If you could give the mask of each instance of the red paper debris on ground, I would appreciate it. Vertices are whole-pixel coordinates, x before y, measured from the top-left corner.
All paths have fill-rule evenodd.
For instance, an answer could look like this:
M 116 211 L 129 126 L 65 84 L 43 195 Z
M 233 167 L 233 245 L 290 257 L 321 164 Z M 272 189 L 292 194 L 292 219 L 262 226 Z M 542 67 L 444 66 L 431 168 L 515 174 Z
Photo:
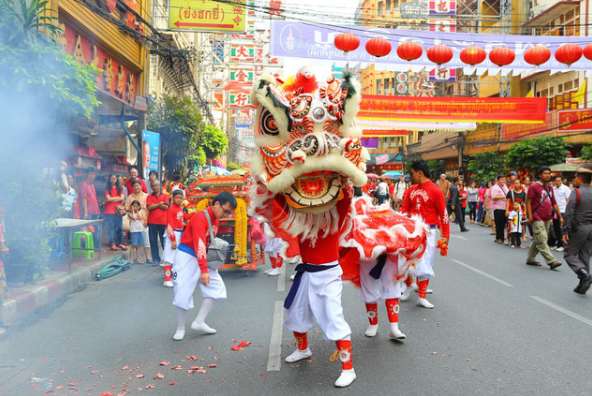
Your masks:
M 153 384 L 149 384 L 144 388 L 146 389 L 150 389 L 155 388 L 155 385 Z
M 144 378 L 144 374 L 138 374 L 137 373 L 136 378 Z
M 157 373 L 155 377 L 153 378 L 156 379 L 164 379 L 164 375 L 161 373 Z
M 109 392 L 104 392 L 106 393 L 101 393 L 100 396 L 114 396 L 113 394 Z
M 237 341 L 238 343 L 237 339 L 232 339 L 232 342 L 236 343 Z
M 210 368 L 216 368 L 217 366 L 217 364 L 208 364 L 207 367 Z
M 209 345 L 208 350 L 212 350 L 214 347 L 215 346 L 210 346 Z
M 244 349 L 236 345 L 232 345 L 230 349 L 234 351 L 241 351 Z
M 191 356 L 187 356 L 187 359 L 190 361 L 196 361 L 197 359 L 198 358 L 194 355 L 189 355 Z
M 242 348 L 249 346 L 252 343 L 247 341 L 242 341 L 238 346 Z
M 204 368 L 200 366 L 199 366 L 191 366 L 190 369 L 193 370 L 199 370 Z
M 90 372 L 92 373 L 90 374 L 96 374 L 100 371 L 96 370 L 94 370 Z
M 122 370 L 126 370 L 129 369 L 129 366 L 127 365 L 123 367 Z
M 176 365 L 172 367 L 171 366 L 171 370 L 182 370 L 182 367 L 180 365 Z
M 264 376 L 264 372 L 262 371 L 260 371 L 260 376 Z
M 140 387 L 136 388 L 139 390 L 137 391 L 141 391 L 145 388 Z
M 177 354 L 180 354 L 181 352 L 182 351 L 178 350 L 174 352 Z
M 162 366 L 166 366 L 170 364 L 170 362 L 168 361 L 161 361 L 160 364 Z
M 72 382 L 67 385 L 71 386 L 76 386 L 79 384 L 76 382 Z
M 65 387 L 62 385 L 58 386 L 56 386 L 56 388 L 57 390 L 62 389 Z
M 176 383 L 172 382 L 170 382 L 169 385 L 172 386 L 176 385 Z

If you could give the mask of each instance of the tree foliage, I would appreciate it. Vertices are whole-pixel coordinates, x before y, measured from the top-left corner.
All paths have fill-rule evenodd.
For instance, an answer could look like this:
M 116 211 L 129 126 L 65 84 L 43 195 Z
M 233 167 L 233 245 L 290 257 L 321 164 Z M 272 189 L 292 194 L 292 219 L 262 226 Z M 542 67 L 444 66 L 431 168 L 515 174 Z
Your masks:
M 90 116 L 99 103 L 96 98 L 98 69 L 91 65 L 79 64 L 57 44 L 56 37 L 63 32 L 57 26 L 57 18 L 45 15 L 46 1 L 40 2 L 32 0 L 28 6 L 26 0 L 18 0 L 18 2 L 6 1 L 0 2 L 0 99 L 2 110 L 8 117 L 4 121 L 23 125 L 23 118 L 30 123 L 34 122 L 45 127 L 49 124 L 63 121 L 66 116 Z
M 490 151 L 474 155 L 470 160 L 467 167 L 467 172 L 473 174 L 473 179 L 484 182 L 495 180 L 496 176 L 504 172 L 505 166 L 504 158 L 500 152 L 494 151 Z
M 506 162 L 510 169 L 519 170 L 528 168 L 536 170 L 542 166 L 549 166 L 564 162 L 568 152 L 568 146 L 561 137 L 546 136 L 522 141 L 511 147 L 506 155 Z
M 244 167 L 241 165 L 237 163 L 233 162 L 229 162 L 226 167 L 228 171 L 240 170 L 244 170 Z
M 198 108 L 193 102 L 190 96 L 177 96 L 164 94 L 162 98 L 155 103 L 150 105 L 148 109 L 147 125 L 148 129 L 161 134 L 163 161 L 168 173 L 177 173 L 184 174 L 190 160 L 199 166 L 205 164 L 205 159 L 199 147 L 203 139 L 203 118 Z
M 592 161 L 592 143 L 588 145 L 583 147 L 582 150 L 581 155 L 581 159 L 585 160 Z
M 204 137 L 202 142 L 201 147 L 204 151 L 207 158 L 209 159 L 213 159 L 217 158 L 221 154 L 225 153 L 228 147 L 228 139 L 226 135 L 221 131 L 221 129 L 213 125 L 206 125 L 204 129 Z

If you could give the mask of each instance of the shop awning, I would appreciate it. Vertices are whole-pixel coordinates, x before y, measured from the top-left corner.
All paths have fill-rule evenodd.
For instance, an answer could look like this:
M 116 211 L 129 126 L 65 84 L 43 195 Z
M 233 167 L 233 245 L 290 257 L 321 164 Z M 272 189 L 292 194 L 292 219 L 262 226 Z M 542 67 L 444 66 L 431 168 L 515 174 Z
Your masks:
M 419 153 L 424 160 L 436 160 L 448 158 L 454 158 L 458 157 L 458 149 L 456 145 L 459 133 L 450 131 L 445 131 L 441 132 L 437 132 L 426 135 L 422 137 Z

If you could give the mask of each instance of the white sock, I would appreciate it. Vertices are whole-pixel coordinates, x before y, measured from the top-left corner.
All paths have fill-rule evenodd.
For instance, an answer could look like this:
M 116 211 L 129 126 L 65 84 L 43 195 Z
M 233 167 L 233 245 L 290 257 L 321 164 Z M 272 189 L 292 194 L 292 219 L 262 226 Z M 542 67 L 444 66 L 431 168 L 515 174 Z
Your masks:
M 216 300 L 212 298 L 204 298 L 201 307 L 197 316 L 195 319 L 195 322 L 200 324 L 204 323 L 207 316 L 213 308 L 216 302 Z
M 177 322 L 178 322 L 177 326 L 177 330 L 185 330 L 185 322 L 187 314 L 188 311 L 184 309 L 177 307 L 176 313 L 177 315 Z

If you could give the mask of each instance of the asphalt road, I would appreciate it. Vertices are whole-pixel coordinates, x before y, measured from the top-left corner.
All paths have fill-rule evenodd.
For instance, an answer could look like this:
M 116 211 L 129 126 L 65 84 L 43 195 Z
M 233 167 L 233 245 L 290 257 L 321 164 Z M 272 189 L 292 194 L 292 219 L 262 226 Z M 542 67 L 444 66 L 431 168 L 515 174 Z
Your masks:
M 113 278 L 89 284 L 86 289 L 67 298 L 58 306 L 35 315 L 26 323 L 12 330 L 0 340 L 0 395 L 99 395 L 103 393 L 139 395 L 324 395 L 329 393 L 360 395 L 592 395 L 592 382 L 589 365 L 592 348 L 592 300 L 572 292 L 578 280 L 565 264 L 555 271 L 525 265 L 526 250 L 497 245 L 485 228 L 473 226 L 470 232 L 461 234 L 454 228 L 448 257 L 437 257 L 436 276 L 430 285 L 435 293 L 427 297 L 436 307 L 432 310 L 416 307 L 415 296 L 401 305 L 400 322 L 408 340 L 398 343 L 386 338 L 388 326 L 384 305 L 379 305 L 380 330 L 376 338 L 364 337 L 367 322 L 364 306 L 359 299 L 359 291 L 349 284 L 344 286 L 343 301 L 346 318 L 352 328 L 354 366 L 358 377 L 349 389 L 335 389 L 332 384 L 340 373 L 340 362 L 328 360 L 335 349 L 333 343 L 324 341 L 317 327 L 310 332 L 311 359 L 290 365 L 282 361 L 295 348 L 292 334 L 281 329 L 282 302 L 291 283 L 287 276 L 269 277 L 260 270 L 247 276 L 243 273 L 224 273 L 229 299 L 218 304 L 207 319 L 208 324 L 219 331 L 214 335 L 197 335 L 188 328 L 198 310 L 190 311 L 186 339 L 178 343 L 172 340 L 176 322 L 171 289 L 162 288 L 162 271 L 160 267 L 138 266 Z M 239 352 L 230 349 L 242 341 L 251 343 Z M 189 374 L 192 365 L 204 368 Z M 196 306 L 201 302 L 197 291 Z M 164 379 L 154 379 L 160 372 Z M 287 266 L 288 276 L 294 267 Z M 561 261 L 563 254 L 554 253 Z

